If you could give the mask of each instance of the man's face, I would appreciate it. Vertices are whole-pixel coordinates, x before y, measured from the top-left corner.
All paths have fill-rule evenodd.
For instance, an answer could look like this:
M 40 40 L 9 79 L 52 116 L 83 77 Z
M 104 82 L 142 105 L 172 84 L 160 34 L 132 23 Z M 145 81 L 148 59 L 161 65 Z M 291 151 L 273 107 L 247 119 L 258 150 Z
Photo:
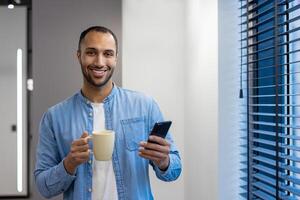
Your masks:
M 106 85 L 110 81 L 116 66 L 117 59 L 116 46 L 114 39 L 112 35 L 108 33 L 106 33 L 91 31 L 85 37 L 81 42 L 80 49 L 77 54 L 78 59 L 81 66 L 82 71 L 85 81 L 88 85 L 100 88 Z

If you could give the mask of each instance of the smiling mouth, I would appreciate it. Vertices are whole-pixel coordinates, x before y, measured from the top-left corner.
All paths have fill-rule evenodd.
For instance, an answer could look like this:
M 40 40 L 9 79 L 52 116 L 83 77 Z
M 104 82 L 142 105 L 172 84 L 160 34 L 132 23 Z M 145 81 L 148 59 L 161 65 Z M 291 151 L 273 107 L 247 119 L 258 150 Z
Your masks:
M 98 78 L 102 78 L 110 68 L 108 67 L 104 67 L 100 68 L 96 67 L 90 67 L 89 70 L 91 70 L 93 74 L 94 77 Z
M 100 78 L 104 76 L 106 72 L 107 71 L 109 70 L 101 70 L 93 69 L 92 71 L 94 76 L 98 78 Z
M 109 70 L 107 69 L 92 69 L 92 71 L 99 72 L 105 72 Z

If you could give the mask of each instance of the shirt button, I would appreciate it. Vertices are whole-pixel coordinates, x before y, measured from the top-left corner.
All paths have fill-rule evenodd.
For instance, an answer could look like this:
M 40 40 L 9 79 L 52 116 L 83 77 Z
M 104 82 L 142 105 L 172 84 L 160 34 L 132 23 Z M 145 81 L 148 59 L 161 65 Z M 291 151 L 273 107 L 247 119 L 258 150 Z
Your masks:
M 92 192 L 92 189 L 90 188 L 87 190 L 90 192 Z
M 91 164 L 92 164 L 92 160 L 89 160 L 88 163 Z
M 89 116 L 91 116 L 92 118 L 93 113 L 91 112 L 90 111 Z

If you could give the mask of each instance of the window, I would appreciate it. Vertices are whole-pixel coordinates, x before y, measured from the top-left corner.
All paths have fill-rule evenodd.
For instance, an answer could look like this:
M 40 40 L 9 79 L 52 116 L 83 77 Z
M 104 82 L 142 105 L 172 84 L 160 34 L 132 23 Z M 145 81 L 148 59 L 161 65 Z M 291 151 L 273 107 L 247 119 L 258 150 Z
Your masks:
M 264 199 L 268 200 L 277 199 L 300 199 L 300 0 L 241 0 L 241 101 L 241 128 L 242 148 L 244 147 L 242 154 L 241 169 L 242 174 L 241 195 L 244 199 Z

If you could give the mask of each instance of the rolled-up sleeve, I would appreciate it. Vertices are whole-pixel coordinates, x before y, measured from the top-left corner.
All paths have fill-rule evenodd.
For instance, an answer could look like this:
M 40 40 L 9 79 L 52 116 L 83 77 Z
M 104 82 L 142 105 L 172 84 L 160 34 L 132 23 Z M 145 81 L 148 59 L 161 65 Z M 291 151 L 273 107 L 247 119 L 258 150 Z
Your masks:
M 58 195 L 63 192 L 67 190 L 76 177 L 77 176 L 68 174 L 64 166 L 63 161 L 60 157 L 58 151 L 57 143 L 52 129 L 51 128 L 52 123 L 49 111 L 43 115 L 40 125 L 39 132 L 39 140 L 36 155 L 36 164 L 34 172 L 35 180 L 38 189 L 42 196 L 49 198 Z

